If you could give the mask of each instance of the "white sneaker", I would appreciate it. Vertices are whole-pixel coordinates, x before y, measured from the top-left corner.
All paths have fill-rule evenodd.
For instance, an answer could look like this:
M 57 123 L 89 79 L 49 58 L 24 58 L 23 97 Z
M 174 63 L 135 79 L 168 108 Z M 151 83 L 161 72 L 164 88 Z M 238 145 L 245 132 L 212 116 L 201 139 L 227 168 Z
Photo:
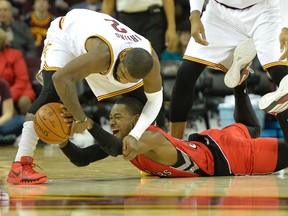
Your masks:
M 248 38 L 237 46 L 234 52 L 234 56 L 232 65 L 228 71 L 225 76 L 224 81 L 227 87 L 232 88 L 236 87 L 236 86 L 241 84 L 242 82 L 248 78 L 249 74 L 249 73 L 253 73 L 253 71 L 250 67 L 252 61 L 256 55 L 256 52 L 254 43 L 252 39 Z
M 288 75 L 286 75 L 281 81 L 277 90 L 273 92 L 265 94 L 260 100 L 259 103 L 259 108 L 273 115 L 277 115 L 277 114 L 282 112 L 288 109 Z

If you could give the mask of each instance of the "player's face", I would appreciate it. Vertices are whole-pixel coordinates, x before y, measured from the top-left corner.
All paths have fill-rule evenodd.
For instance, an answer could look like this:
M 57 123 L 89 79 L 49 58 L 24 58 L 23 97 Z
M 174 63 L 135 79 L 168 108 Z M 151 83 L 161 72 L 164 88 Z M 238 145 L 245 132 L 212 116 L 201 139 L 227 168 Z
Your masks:
M 131 83 L 135 83 L 139 81 L 139 79 L 136 79 L 132 77 L 128 71 L 128 70 L 125 66 L 123 62 L 120 62 L 117 69 L 116 74 L 117 79 L 120 83 L 124 84 Z
M 129 113 L 127 107 L 126 109 L 126 105 L 120 104 L 115 104 L 112 108 L 110 113 L 109 120 L 110 127 L 113 134 L 115 136 L 118 138 L 122 139 L 129 134 L 129 133 L 133 128 L 134 127 L 137 120 L 137 118 L 135 115 L 133 116 Z

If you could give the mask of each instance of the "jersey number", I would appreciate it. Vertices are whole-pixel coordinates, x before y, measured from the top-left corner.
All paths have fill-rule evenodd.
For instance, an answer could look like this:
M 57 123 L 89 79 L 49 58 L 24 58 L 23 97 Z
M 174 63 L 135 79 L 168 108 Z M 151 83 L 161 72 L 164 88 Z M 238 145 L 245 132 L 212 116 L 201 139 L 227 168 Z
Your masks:
M 115 20 L 105 19 L 107 21 L 111 21 L 112 22 L 111 26 L 118 32 L 125 33 L 127 33 L 127 30 L 124 28 L 119 28 L 117 27 L 121 24 Z

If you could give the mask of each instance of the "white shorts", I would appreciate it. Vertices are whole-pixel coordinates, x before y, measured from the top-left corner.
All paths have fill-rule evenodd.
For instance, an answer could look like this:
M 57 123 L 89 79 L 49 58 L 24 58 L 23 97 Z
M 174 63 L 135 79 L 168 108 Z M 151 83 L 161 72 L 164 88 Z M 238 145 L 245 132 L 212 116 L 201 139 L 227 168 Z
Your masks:
M 239 44 L 248 38 L 253 38 L 259 60 L 264 69 L 268 68 L 275 65 L 287 65 L 287 62 L 279 61 L 279 57 L 281 56 L 279 38 L 282 28 L 280 20 L 280 11 L 278 6 L 270 2 L 275 0 L 266 0 L 251 7 L 243 10 L 230 9 L 212 0 L 210 0 L 201 19 L 205 29 L 206 38 L 209 44 L 208 46 L 201 45 L 195 42 L 192 36 L 190 40 L 184 55 L 184 59 L 191 60 L 213 67 L 215 67 L 227 72 L 233 61 L 233 53 L 237 45 Z
M 68 46 L 66 45 L 67 41 L 65 41 L 64 37 L 63 30 L 60 29 L 59 25 L 61 17 L 59 17 L 52 21 L 50 26 L 47 32 L 47 34 L 46 38 L 44 42 L 44 47 L 41 58 L 41 69 L 45 68 L 47 70 L 52 70 L 61 68 L 64 66 L 75 57 L 69 50 Z

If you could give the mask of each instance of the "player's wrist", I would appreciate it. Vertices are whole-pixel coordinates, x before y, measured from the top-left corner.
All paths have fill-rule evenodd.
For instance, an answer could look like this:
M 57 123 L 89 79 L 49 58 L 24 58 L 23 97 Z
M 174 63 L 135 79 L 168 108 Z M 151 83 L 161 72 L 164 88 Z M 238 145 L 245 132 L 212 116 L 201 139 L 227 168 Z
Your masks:
M 75 120 L 74 118 L 74 120 L 76 124 L 85 123 L 88 119 L 87 115 L 83 120 Z

